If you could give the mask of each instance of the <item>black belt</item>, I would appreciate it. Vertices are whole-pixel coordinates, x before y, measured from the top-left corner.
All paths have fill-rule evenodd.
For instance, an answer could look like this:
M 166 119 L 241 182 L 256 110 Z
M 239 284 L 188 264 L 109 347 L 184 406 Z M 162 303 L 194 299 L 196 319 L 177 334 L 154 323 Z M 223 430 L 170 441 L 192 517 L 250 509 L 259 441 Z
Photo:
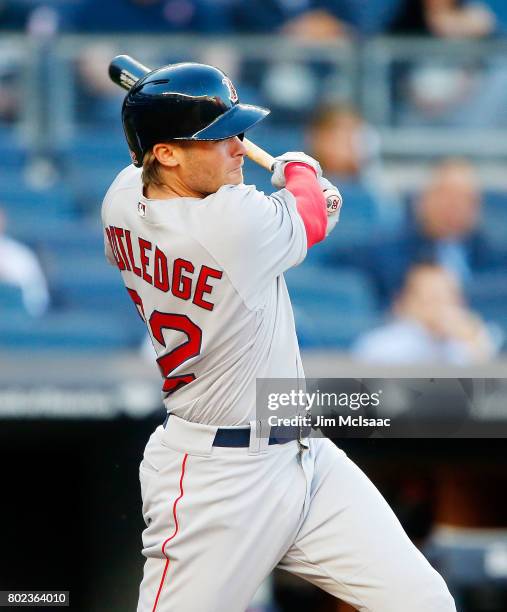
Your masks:
M 248 426 L 247 428 L 218 428 L 213 442 L 213 446 L 220 447 L 250 447 L 250 434 L 251 430 Z M 275 426 L 270 429 L 269 445 L 280 444 L 284 444 L 294 440 L 298 440 L 309 435 L 310 428 L 304 428 L 293 426 Z M 168 413 L 162 426 L 166 428 L 170 415 Z

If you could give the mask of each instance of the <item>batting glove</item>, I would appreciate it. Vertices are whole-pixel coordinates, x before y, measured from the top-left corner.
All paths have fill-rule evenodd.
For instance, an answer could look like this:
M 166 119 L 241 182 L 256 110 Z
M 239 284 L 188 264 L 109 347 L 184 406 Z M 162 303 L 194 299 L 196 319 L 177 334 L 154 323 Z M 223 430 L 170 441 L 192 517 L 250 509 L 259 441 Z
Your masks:
M 297 162 L 306 164 L 314 169 L 319 179 L 322 175 L 322 170 L 318 161 L 302 152 L 287 152 L 280 156 L 276 157 L 273 166 L 273 174 L 271 178 L 271 182 L 273 186 L 279 189 L 283 188 L 286 184 L 284 172 L 286 164 L 290 162 Z
M 327 219 L 326 238 L 333 229 L 339 220 L 341 208 L 343 202 L 342 197 L 337 187 L 335 186 L 329 181 L 323 177 L 319 177 L 319 184 L 323 191 L 324 197 L 326 198 L 327 212 Z

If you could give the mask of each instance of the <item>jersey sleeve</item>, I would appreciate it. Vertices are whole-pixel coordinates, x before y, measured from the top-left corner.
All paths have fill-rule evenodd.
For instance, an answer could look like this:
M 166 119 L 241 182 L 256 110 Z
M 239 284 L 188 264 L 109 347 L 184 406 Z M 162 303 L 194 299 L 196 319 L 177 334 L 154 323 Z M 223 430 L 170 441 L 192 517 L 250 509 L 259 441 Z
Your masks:
M 307 238 L 304 224 L 297 210 L 295 197 L 286 188 L 269 196 L 256 190 L 254 186 L 240 185 L 236 186 L 228 185 L 223 187 L 215 194 L 206 210 L 200 232 L 200 240 L 203 245 L 223 268 L 230 280 L 249 308 L 256 308 L 262 305 L 265 291 L 275 278 L 291 267 L 300 263 L 306 255 L 307 247 Z
M 116 192 L 121 189 L 126 189 L 131 187 L 135 187 L 140 184 L 141 176 L 141 170 L 132 165 L 123 169 L 116 177 L 107 191 L 102 202 L 101 216 L 103 228 L 104 245 L 105 257 L 110 264 L 116 266 L 117 262 L 113 250 L 106 228 L 109 225 L 107 217 L 107 213 L 110 202 Z
M 108 236 L 105 229 L 104 230 L 104 246 L 105 256 L 110 265 L 116 266 L 117 265 Z

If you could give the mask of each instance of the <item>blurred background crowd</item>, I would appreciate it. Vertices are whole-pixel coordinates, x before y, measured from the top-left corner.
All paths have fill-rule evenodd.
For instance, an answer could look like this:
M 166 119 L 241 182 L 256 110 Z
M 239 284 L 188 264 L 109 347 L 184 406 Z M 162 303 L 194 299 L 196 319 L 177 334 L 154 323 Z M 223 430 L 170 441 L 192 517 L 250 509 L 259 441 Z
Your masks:
M 506 180 L 502 165 L 507 151 L 507 60 L 502 34 L 507 24 L 507 10 L 503 1 L 409 0 L 166 0 L 3 0 L 0 5 L 0 149 L 3 154 L 0 172 L 1 250 L 24 249 L 23 257 L 2 256 L 0 267 L 0 302 L 4 315 L 0 324 L 0 347 L 133 349 L 142 341 L 142 329 L 129 321 L 134 314 L 113 271 L 105 268 L 101 259 L 98 214 L 101 198 L 114 175 L 129 162 L 119 120 L 123 92 L 108 80 L 107 64 L 117 52 L 129 52 L 151 67 L 187 59 L 220 65 L 236 82 L 242 100 L 272 108 L 272 118 L 256 130 L 255 139 L 273 153 L 302 149 L 318 157 L 327 175 L 338 184 L 346 201 L 340 226 L 330 240 L 313 250 L 304 266 L 289 273 L 302 347 L 344 350 L 359 358 L 388 363 L 440 359 L 455 364 L 489 360 L 502 351 L 507 327 L 507 242 Z M 269 176 L 261 169 L 249 164 L 245 180 L 270 192 Z M 401 340 L 397 351 L 381 347 L 386 334 Z M 16 326 L 21 307 L 38 321 Z M 420 265 L 433 266 L 434 274 L 423 276 L 411 273 Z M 417 309 L 406 307 L 412 296 Z M 417 292 L 426 295 L 427 309 Z
M 109 81 L 107 67 L 114 54 L 127 53 L 152 67 L 179 61 L 199 61 L 217 65 L 231 77 L 242 101 L 269 107 L 273 114 L 250 134 L 252 139 L 274 155 L 300 149 L 318 158 L 326 176 L 340 187 L 344 200 L 340 223 L 328 240 L 312 249 L 303 265 L 287 273 L 302 351 L 344 356 L 353 362 L 394 366 L 425 364 L 471 366 L 504 363 L 507 342 L 507 1 L 497 0 L 0 0 L 0 355 L 60 354 L 80 359 L 130 354 L 141 362 L 145 351 L 145 331 L 126 295 L 118 273 L 104 262 L 100 202 L 115 174 L 130 162 L 119 118 L 124 92 Z M 461 488 L 459 469 L 442 469 L 437 482 L 420 466 L 392 482 L 389 464 L 377 474 L 410 535 L 423 545 L 435 525 L 453 524 L 469 531 L 445 531 L 428 548 L 455 590 L 463 612 L 507 612 L 507 522 L 482 488 L 479 474 Z M 267 172 L 247 161 L 244 178 L 269 194 L 272 190 Z M 310 593 L 306 609 L 337 609 L 315 599 Z M 265 611 L 270 589 L 259 606 Z M 497 532 L 481 532 L 486 523 Z

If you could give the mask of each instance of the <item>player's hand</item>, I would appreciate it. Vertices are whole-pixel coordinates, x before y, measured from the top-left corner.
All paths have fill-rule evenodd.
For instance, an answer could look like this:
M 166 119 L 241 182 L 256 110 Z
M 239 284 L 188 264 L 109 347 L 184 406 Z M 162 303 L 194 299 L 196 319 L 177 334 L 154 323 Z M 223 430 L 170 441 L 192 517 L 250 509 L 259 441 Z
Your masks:
M 328 216 L 326 232 L 326 237 L 333 230 L 339 219 L 341 208 L 343 202 L 342 197 L 337 187 L 335 186 L 329 181 L 323 177 L 319 177 L 319 184 L 323 191 L 324 197 L 326 198 L 327 214 Z
M 273 166 L 273 174 L 271 178 L 271 182 L 274 187 L 281 189 L 286 186 L 284 171 L 288 162 L 297 162 L 306 164 L 314 169 L 319 179 L 322 175 L 322 170 L 318 161 L 302 152 L 287 152 L 280 156 L 276 157 Z

